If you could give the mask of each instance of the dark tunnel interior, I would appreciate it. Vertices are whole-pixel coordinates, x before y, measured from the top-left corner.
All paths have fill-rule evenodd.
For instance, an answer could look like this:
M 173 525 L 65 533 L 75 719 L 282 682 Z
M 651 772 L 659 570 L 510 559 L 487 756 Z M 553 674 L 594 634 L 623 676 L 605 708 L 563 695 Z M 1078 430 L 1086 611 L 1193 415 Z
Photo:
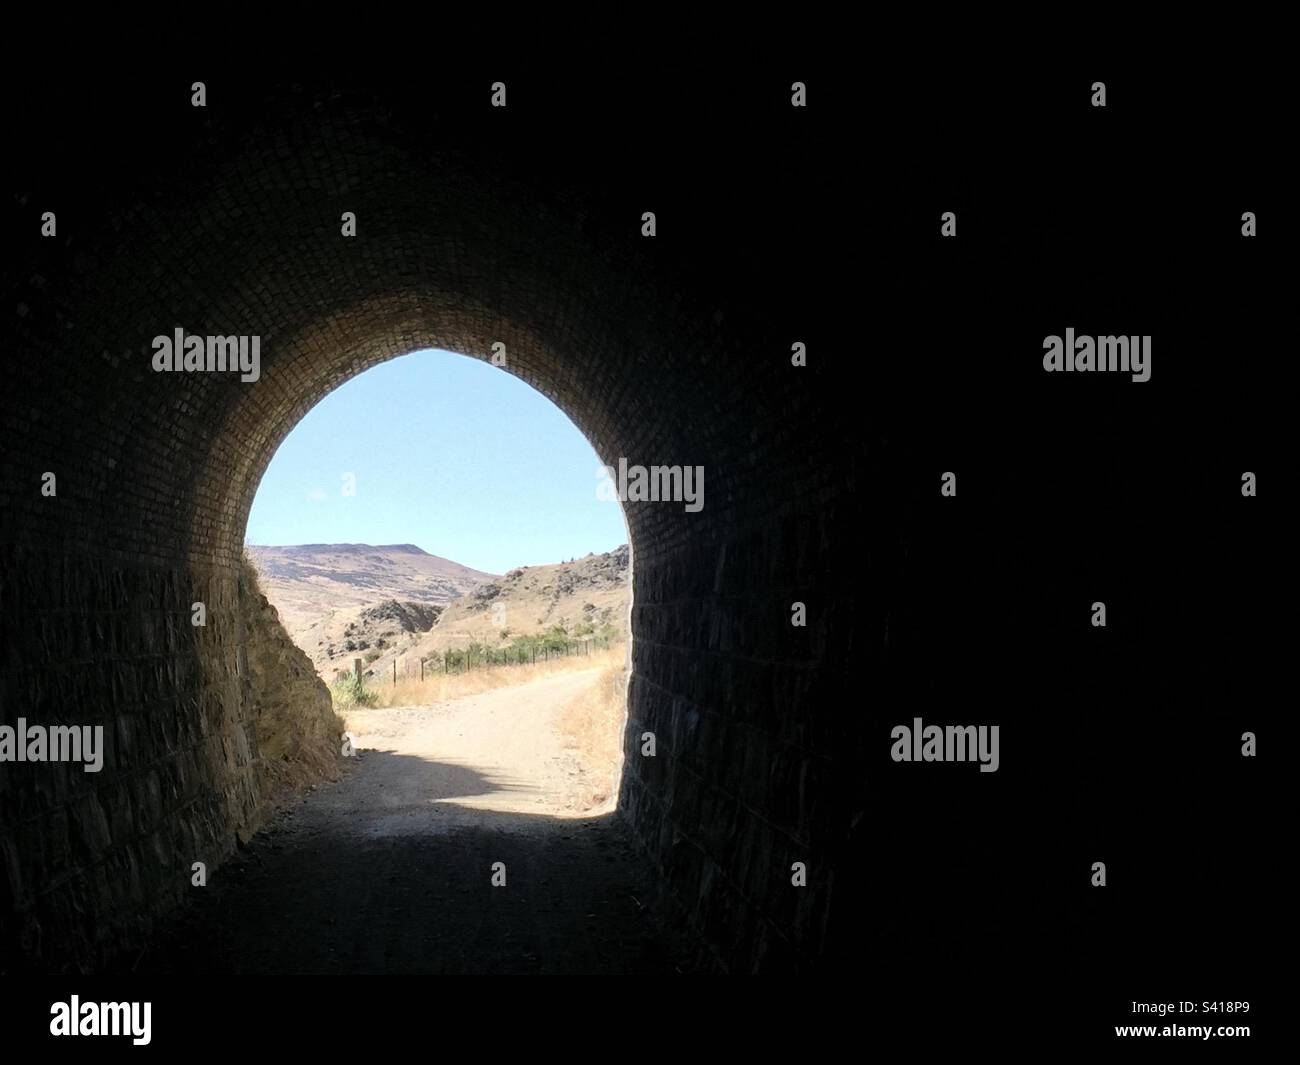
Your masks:
M 69 46 L 42 77 L 18 63 L 6 76 L 15 110 L 5 207 L 8 383 L 3 392 L 0 722 L 103 724 L 108 745 L 102 773 L 67 765 L 0 767 L 0 971 L 93 973 L 146 942 L 184 899 L 192 853 L 231 857 L 263 822 L 263 767 L 253 732 L 237 567 L 253 492 L 280 440 L 330 390 L 376 363 L 428 346 L 485 359 L 503 341 L 514 373 L 559 405 L 607 462 L 702 464 L 708 475 L 705 509 L 634 502 L 625 507 L 635 562 L 626 763 L 616 821 L 703 970 L 821 975 L 1104 970 L 1140 942 L 1150 965 L 1239 965 L 1239 915 L 1257 910 L 1275 888 L 1272 786 L 1240 750 L 1243 731 L 1266 735 L 1283 639 L 1275 620 L 1284 394 L 1263 384 L 1283 277 L 1239 231 L 1242 204 L 1282 207 L 1249 167 L 1198 166 L 1204 143 L 1240 132 L 1231 94 L 1193 115 L 1163 112 L 1161 84 L 1132 81 L 1131 105 L 1102 124 L 1077 89 L 1084 68 L 1044 72 L 1036 92 L 1018 92 L 1022 71 L 964 75 L 919 68 L 872 75 L 825 45 L 629 63 L 611 49 L 574 62 L 449 48 L 395 65 L 322 31 L 289 55 L 141 30 L 110 51 Z M 151 371 L 150 338 L 173 330 L 262 336 L 261 380 Z M 1152 379 L 1042 372 L 1043 337 L 1067 330 L 1152 336 Z M 891 729 L 914 721 L 1001 726 L 999 770 L 892 761 Z M 809 66 L 809 107 L 790 107 L 790 85 Z M 510 106 L 488 106 L 497 65 Z M 1259 498 L 1242 499 L 1242 471 L 1258 475 Z M 956 241 L 939 236 L 945 210 L 960 219 Z M 207 627 L 190 627 L 189 606 L 208 603 Z M 356 212 L 357 238 L 339 236 L 343 211 Z M 658 736 L 658 757 L 638 755 L 643 732 Z M 41 236 L 42 212 L 57 212 L 57 238 Z M 1089 884 L 1095 861 L 1107 863 L 1107 890 Z M 58 472 L 58 497 L 41 495 L 44 472 Z M 1094 601 L 1106 602 L 1108 626 L 1089 624 Z

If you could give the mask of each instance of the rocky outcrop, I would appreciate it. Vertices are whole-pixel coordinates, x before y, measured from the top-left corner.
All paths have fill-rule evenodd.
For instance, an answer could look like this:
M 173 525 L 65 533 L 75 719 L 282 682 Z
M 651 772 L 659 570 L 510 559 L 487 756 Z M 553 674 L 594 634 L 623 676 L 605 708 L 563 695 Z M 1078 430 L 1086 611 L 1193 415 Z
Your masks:
M 296 789 L 309 782 L 335 777 L 339 769 L 340 738 L 344 725 L 333 709 L 330 694 L 307 655 L 293 643 L 279 621 L 276 610 L 260 590 L 255 569 L 246 560 L 241 579 L 246 593 L 244 597 L 250 684 L 260 766 L 261 790 L 264 804 L 271 805 L 293 794 Z

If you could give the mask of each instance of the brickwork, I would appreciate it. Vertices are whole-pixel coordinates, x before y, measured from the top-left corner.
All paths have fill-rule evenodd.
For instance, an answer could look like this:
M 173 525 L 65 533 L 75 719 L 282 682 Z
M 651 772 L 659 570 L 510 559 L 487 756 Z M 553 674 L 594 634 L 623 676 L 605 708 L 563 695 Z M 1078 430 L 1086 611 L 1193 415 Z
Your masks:
M 831 597 L 825 554 L 853 550 L 851 436 L 809 370 L 804 390 L 789 387 L 799 300 L 776 303 L 746 275 L 716 277 L 678 229 L 695 209 L 687 189 L 659 193 L 676 232 L 655 245 L 638 234 L 643 201 L 502 167 L 486 147 L 476 157 L 415 112 L 377 122 L 373 102 L 289 90 L 233 117 L 213 107 L 190 134 L 170 115 L 165 165 L 86 196 L 76 237 L 22 245 L 36 266 L 11 277 L 15 338 L 29 371 L 22 393 L 6 396 L 4 471 L 6 520 L 0 586 L 13 625 L 3 670 L 3 719 L 102 721 L 113 726 L 109 766 L 97 777 L 64 770 L 3 773 L 5 945 L 45 968 L 93 964 L 95 953 L 126 942 L 188 884 L 191 854 L 223 855 L 254 824 L 265 799 L 237 598 L 243 527 L 262 473 L 281 440 L 309 408 L 344 380 L 383 360 L 431 345 L 486 359 L 504 342 L 510 371 L 556 401 L 608 462 L 704 465 L 706 508 L 694 515 L 671 503 L 627 505 L 634 564 L 634 661 L 621 814 L 663 876 L 669 897 L 707 942 L 711 964 L 738 970 L 787 966 L 818 950 L 829 879 L 796 897 L 787 890 L 790 861 L 824 851 L 843 835 L 847 811 L 831 809 L 830 765 L 846 738 L 829 725 L 827 693 L 843 668 L 851 637 L 816 610 L 808 630 L 790 630 L 790 602 Z M 151 372 L 150 338 L 178 327 L 196 333 L 261 335 L 262 377 Z M 660 736 L 657 759 L 640 758 L 638 736 L 648 729 Z M 208 601 L 207 628 L 189 627 L 190 601 Z M 340 236 L 342 211 L 357 213 L 358 237 Z M 57 498 L 38 493 L 45 470 L 58 474 Z

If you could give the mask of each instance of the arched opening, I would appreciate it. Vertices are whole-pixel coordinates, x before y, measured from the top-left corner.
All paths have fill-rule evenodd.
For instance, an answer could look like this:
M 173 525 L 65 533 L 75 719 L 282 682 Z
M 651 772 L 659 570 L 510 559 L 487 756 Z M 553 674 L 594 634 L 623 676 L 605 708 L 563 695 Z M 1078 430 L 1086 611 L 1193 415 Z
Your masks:
M 432 769 L 403 778 L 412 800 L 559 817 L 602 815 L 615 807 L 623 760 L 631 604 L 631 562 L 625 517 L 617 496 L 601 490 L 603 469 L 589 443 L 553 403 L 510 375 L 507 352 L 498 349 L 490 364 L 442 351 L 417 351 L 378 365 L 334 389 L 298 423 L 278 448 L 258 487 L 244 541 L 252 578 L 318 679 L 330 686 L 334 712 L 346 730 L 349 754 L 375 748 L 425 757 Z M 338 737 L 320 736 L 315 758 L 304 758 L 299 735 L 318 700 L 304 688 L 302 707 L 285 698 L 261 700 L 257 738 L 265 760 L 315 780 L 315 766 L 337 752 Z M 448 762 L 512 786 L 464 796 L 435 767 Z M 284 671 L 280 651 L 249 667 Z

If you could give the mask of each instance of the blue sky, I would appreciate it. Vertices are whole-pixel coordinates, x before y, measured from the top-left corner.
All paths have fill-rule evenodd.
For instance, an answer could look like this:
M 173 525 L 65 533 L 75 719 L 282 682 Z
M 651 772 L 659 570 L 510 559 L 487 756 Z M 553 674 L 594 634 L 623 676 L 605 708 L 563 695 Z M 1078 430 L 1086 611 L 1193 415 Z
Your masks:
M 628 540 L 619 503 L 597 499 L 599 460 L 583 435 L 551 401 L 505 371 L 484 362 L 442 351 L 421 351 L 376 366 L 330 393 L 294 428 L 273 457 L 254 500 L 245 536 L 249 544 L 276 545 L 319 543 L 414 544 L 429 552 L 487 572 L 502 573 L 516 566 L 544 564 L 614 548 Z M 355 474 L 356 495 L 343 495 L 344 473 Z

